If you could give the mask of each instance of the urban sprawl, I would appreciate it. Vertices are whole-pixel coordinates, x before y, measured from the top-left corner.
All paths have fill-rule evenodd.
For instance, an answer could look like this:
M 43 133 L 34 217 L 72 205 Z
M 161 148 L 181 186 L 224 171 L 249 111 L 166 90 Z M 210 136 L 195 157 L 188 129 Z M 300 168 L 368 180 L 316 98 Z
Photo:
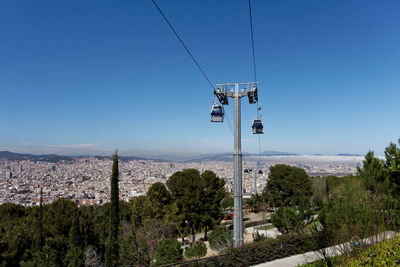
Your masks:
M 12 203 L 30 206 L 39 204 L 40 198 L 40 187 L 43 187 L 43 203 L 49 203 L 60 198 L 67 198 L 76 201 L 78 205 L 85 205 L 102 204 L 109 201 L 110 180 L 112 160 L 107 158 L 85 157 L 87 158 L 75 158 L 71 161 L 48 162 L 28 160 L 13 161 L 9 160 L 0 160 L 0 203 Z M 223 161 L 205 160 L 197 162 L 178 162 L 143 160 L 120 161 L 120 180 L 119 185 L 120 199 L 127 201 L 135 196 L 144 195 L 149 187 L 154 183 L 159 182 L 166 183 L 169 177 L 176 172 L 191 168 L 197 169 L 201 172 L 205 170 L 211 170 L 226 181 L 225 187 L 228 192 L 233 192 L 233 162 L 228 160 Z M 355 174 L 364 157 L 356 156 L 352 157 L 336 156 L 264 156 L 260 157 L 248 157 L 243 160 L 243 196 L 254 194 L 254 171 L 257 175 L 256 189 L 260 194 L 268 180 L 268 170 L 270 166 L 281 163 L 301 167 L 311 176 L 323 176 L 332 175 L 343 176 L 351 174 Z M 255 171 L 257 160 L 260 160 L 260 170 Z

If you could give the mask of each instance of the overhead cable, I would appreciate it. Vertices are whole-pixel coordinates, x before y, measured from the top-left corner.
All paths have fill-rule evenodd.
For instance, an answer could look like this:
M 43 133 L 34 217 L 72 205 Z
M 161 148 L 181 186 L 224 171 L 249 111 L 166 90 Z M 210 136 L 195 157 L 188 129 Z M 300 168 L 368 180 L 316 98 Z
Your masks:
M 213 89 L 214 95 L 215 93 L 215 88 L 203 69 L 202 69 L 200 65 L 181 38 L 172 25 L 167 18 L 163 12 L 159 7 L 155 1 L 156 0 L 152 0 L 153 3 L 157 9 L 177 38 L 181 44 L 187 52 L 200 71 L 204 77 L 208 82 Z M 230 122 L 228 115 L 229 114 L 225 114 L 227 115 L 226 117 L 228 121 L 228 123 L 232 133 L 233 133 L 233 129 Z M 225 109 L 223 107 L 223 109 L 225 113 Z

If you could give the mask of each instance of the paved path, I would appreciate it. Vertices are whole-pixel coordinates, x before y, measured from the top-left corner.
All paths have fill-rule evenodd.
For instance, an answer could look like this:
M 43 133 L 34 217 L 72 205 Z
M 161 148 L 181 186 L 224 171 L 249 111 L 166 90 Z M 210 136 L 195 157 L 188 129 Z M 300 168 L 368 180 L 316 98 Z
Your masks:
M 268 262 L 256 265 L 253 267 L 293 267 L 312 262 L 323 258 L 321 254 L 316 251 L 308 252 L 309 253 L 300 254 L 289 257 Z M 361 242 L 365 244 L 369 244 L 377 242 L 382 240 L 385 238 L 389 239 L 397 235 L 396 233 L 392 232 L 386 232 L 379 235 L 368 238 L 363 239 Z M 343 250 L 352 245 L 348 242 L 346 243 L 326 248 L 327 253 L 330 257 L 334 256 L 341 255 Z

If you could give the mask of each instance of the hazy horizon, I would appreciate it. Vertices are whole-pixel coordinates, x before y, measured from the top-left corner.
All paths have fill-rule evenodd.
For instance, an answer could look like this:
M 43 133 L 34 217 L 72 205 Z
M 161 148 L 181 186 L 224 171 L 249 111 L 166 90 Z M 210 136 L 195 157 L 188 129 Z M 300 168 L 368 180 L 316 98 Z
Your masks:
M 7 151 L 15 153 L 39 155 L 55 154 L 69 156 L 109 156 L 113 154 L 116 149 L 109 149 L 93 144 L 79 144 L 75 145 L 60 145 L 38 146 L 5 147 L 0 146 L 0 151 Z M 168 151 L 164 150 L 143 150 L 121 149 L 118 148 L 118 154 L 121 156 L 155 157 L 160 156 L 178 156 L 184 158 L 228 154 L 234 152 L 228 150 L 224 151 L 209 151 L 205 152 L 191 151 L 180 151 L 172 150 Z M 286 150 L 277 150 L 261 149 L 261 153 L 266 152 L 274 152 L 295 154 L 299 156 L 336 156 L 339 154 L 347 154 L 364 156 L 368 151 L 364 153 L 355 153 L 351 151 L 340 151 L 336 153 L 303 153 L 298 151 Z M 242 154 L 258 154 L 258 151 L 249 151 L 243 150 Z M 382 151 L 374 151 L 376 156 L 383 156 L 383 148 Z

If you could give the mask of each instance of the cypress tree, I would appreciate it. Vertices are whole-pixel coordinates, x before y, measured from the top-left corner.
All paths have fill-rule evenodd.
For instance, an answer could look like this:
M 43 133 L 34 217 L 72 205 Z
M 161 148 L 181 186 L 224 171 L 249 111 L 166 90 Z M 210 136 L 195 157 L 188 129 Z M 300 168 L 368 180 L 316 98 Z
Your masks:
M 116 151 L 113 158 L 113 162 L 111 180 L 111 197 L 110 201 L 109 222 L 109 227 L 107 244 L 106 251 L 105 259 L 106 267 L 118 266 L 119 254 L 118 234 L 119 222 L 119 193 L 118 182 L 119 178 L 118 161 L 117 151 Z

